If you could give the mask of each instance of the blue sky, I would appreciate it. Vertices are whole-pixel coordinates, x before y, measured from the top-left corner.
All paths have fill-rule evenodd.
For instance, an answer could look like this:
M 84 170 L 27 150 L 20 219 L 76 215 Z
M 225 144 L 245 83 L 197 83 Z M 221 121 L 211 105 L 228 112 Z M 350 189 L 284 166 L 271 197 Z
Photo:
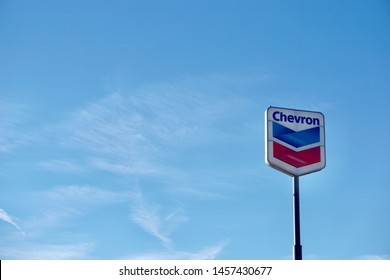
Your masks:
M 325 116 L 327 167 L 320 172 L 301 177 L 301 230 L 304 259 L 390 259 L 390 186 L 388 177 L 390 149 L 386 143 L 390 136 L 388 123 L 390 56 L 390 5 L 386 0 L 366 1 L 177 1 L 123 1 L 4 1 L 0 6 L 0 259 L 291 259 L 293 238 L 291 178 L 264 164 L 264 112 L 269 105 L 323 112 Z

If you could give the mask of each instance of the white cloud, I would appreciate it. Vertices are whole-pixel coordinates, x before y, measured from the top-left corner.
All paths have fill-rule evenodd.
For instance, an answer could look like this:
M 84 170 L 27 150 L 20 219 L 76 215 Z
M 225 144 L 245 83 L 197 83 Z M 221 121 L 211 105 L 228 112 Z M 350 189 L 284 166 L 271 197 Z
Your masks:
M 80 216 L 82 212 L 75 208 L 61 206 L 49 207 L 45 204 L 45 209 L 36 216 L 29 219 L 29 220 L 25 221 L 24 226 L 30 237 L 44 236 L 48 231 L 48 230 L 52 230 L 57 228 L 61 228 L 69 219 Z
M 188 259 L 199 260 L 209 260 L 214 259 L 218 256 L 228 243 L 227 241 L 223 241 L 218 244 L 214 246 L 205 248 L 198 252 L 190 254 L 188 257 Z
M 131 220 L 138 225 L 145 231 L 152 236 L 160 240 L 166 247 L 170 247 L 171 243 L 170 234 L 174 232 L 179 224 L 187 221 L 188 217 L 185 215 L 184 210 L 179 207 L 162 216 L 160 208 L 157 204 L 149 203 L 138 189 L 133 196 L 133 200 L 132 207 L 130 215 Z
M 151 174 L 159 172 L 160 169 L 155 166 L 153 166 L 140 160 L 137 165 L 131 163 L 126 165 L 124 162 L 119 163 L 115 160 L 109 160 L 102 158 L 92 158 L 88 161 L 92 164 L 92 166 L 98 169 L 115 173 L 123 175 L 130 174 Z
M 49 190 L 32 194 L 30 198 L 43 208 L 38 215 L 25 222 L 25 228 L 28 229 L 29 236 L 40 236 L 45 234 L 49 228 L 51 230 L 63 226 L 68 223 L 86 216 L 93 209 L 111 204 L 115 204 L 124 203 L 130 201 L 131 192 L 120 190 L 117 191 L 94 187 L 87 185 L 64 185 L 60 186 L 57 186 Z
M 118 203 L 130 200 L 130 192 L 122 191 L 110 191 L 102 188 L 98 188 L 87 185 L 63 185 L 61 186 L 57 186 L 50 190 L 42 193 L 45 197 L 56 204 L 62 202 L 68 205 L 73 202 L 84 205 L 89 204 Z
M 71 120 L 65 124 L 65 132 L 69 137 L 64 137 L 66 145 L 84 150 L 88 153 L 90 161 L 93 167 L 120 174 L 127 173 L 148 173 L 152 170 L 157 170 L 155 164 L 151 159 L 151 154 L 157 154 L 156 148 L 146 139 L 146 135 L 149 131 L 142 116 L 133 108 L 127 99 L 118 94 L 114 94 L 106 98 L 72 114 Z
M 180 195 L 190 196 L 196 198 L 198 198 L 202 200 L 217 200 L 226 199 L 225 195 L 220 193 L 203 190 L 190 187 L 175 187 L 169 192 L 172 192 L 175 196 Z
M 145 260 L 209 260 L 216 259 L 218 256 L 229 243 L 226 241 L 222 241 L 215 245 L 208 247 L 202 249 L 202 250 L 195 252 L 176 251 L 172 250 L 163 252 L 158 252 L 142 254 L 135 256 L 131 256 L 122 259 Z
M 258 106 L 247 94 L 243 95 L 241 91 L 265 82 L 264 75 L 251 76 L 239 75 L 223 75 L 219 74 L 201 78 L 187 77 L 173 82 L 156 84 L 140 88 L 132 92 L 122 93 L 116 92 L 92 102 L 69 114 L 68 118 L 53 128 L 51 132 L 65 148 L 79 151 L 76 158 L 69 157 L 65 160 L 57 159 L 41 162 L 40 166 L 52 171 L 61 171 L 76 172 L 82 167 L 85 171 L 91 169 L 128 177 L 133 176 L 146 176 L 151 179 L 159 178 L 158 184 L 169 184 L 165 191 L 175 196 L 179 194 L 200 199 L 222 199 L 221 191 L 234 186 L 226 175 L 230 172 L 224 169 L 221 174 L 202 166 L 202 159 L 205 165 L 210 165 L 206 154 L 198 158 L 205 151 L 213 153 L 214 147 L 219 148 L 221 143 L 226 147 L 226 151 L 235 151 L 234 141 L 242 141 L 244 130 L 250 126 L 244 123 L 231 127 L 231 123 L 237 123 L 236 119 L 245 119 L 244 114 L 254 113 Z M 258 130 L 258 126 L 252 125 L 249 129 L 253 131 Z M 217 157 L 222 156 L 222 150 L 216 150 Z M 214 153 L 209 156 L 213 160 Z M 219 168 L 214 163 L 213 168 Z M 229 160 L 229 153 L 225 156 Z
M 75 173 L 80 172 L 84 170 L 83 166 L 80 165 L 69 160 L 47 160 L 49 161 L 44 161 L 37 164 L 37 166 L 38 166 L 47 170 L 55 172 L 66 172 Z
M 0 132 L 0 153 L 7 152 L 11 150 L 19 145 L 25 141 L 27 137 L 26 134 L 21 132 L 20 129 L 27 118 L 26 113 L 26 106 L 19 104 L 0 100 L 0 117 L 1 121 Z
M 379 255 L 381 254 L 376 255 L 373 254 L 369 255 L 362 255 L 357 257 L 356 259 L 359 260 L 390 260 L 390 256 L 389 254 L 385 254 Z
M 93 243 L 77 243 L 73 244 L 53 244 L 31 245 L 25 245 L 21 248 L 13 247 L 15 248 L 3 248 L 0 254 L 1 259 L 31 260 L 69 260 L 74 259 L 78 260 L 90 258 L 90 254 L 94 247 Z
M 219 188 L 226 183 L 215 180 L 210 187 L 210 180 L 203 178 L 194 183 L 194 174 L 198 174 L 182 168 L 180 158 L 185 154 L 196 154 L 195 149 L 223 140 L 242 137 L 235 131 L 224 130 L 229 126 L 229 120 L 236 118 L 238 114 L 246 113 L 254 104 L 246 98 L 231 91 L 232 85 L 240 88 L 248 82 L 242 77 L 218 75 L 212 77 L 200 78 L 188 78 L 172 83 L 165 83 L 142 88 L 135 92 L 122 94 L 114 93 L 91 103 L 68 115 L 67 119 L 49 131 L 65 148 L 79 151 L 74 158 L 68 152 L 65 159 L 57 158 L 39 162 L 38 166 L 54 172 L 79 172 L 93 169 L 123 176 L 136 175 L 136 177 L 147 175 L 149 179 L 156 175 L 160 179 L 157 184 L 170 185 L 162 191 L 166 194 L 173 196 L 174 189 L 179 189 L 183 195 L 205 199 L 220 199 L 224 197 L 215 192 L 215 187 Z M 174 245 L 173 234 L 179 226 L 189 219 L 184 209 L 180 206 L 167 207 L 147 200 L 139 190 L 132 194 L 125 191 L 115 191 L 77 184 L 58 186 L 45 192 L 39 192 L 44 206 L 43 214 L 33 220 L 29 219 L 29 231 L 41 236 L 50 230 L 62 226 L 62 222 L 87 214 L 82 210 L 110 203 L 131 202 L 130 220 L 148 234 L 162 243 L 171 255 Z M 211 259 L 221 251 L 224 245 L 219 244 L 194 253 L 175 251 L 176 258 L 201 259 Z M 203 181 L 209 182 L 206 187 Z
M 220 125 L 221 121 L 227 123 L 238 114 L 247 112 L 249 106 L 253 106 L 252 102 L 241 95 L 232 93 L 231 86 L 235 83 L 240 84 L 244 78 L 224 75 L 215 75 L 207 78 L 187 78 L 171 83 L 163 83 L 142 88 L 130 94 L 114 93 L 102 99 L 92 103 L 72 113 L 67 121 L 62 124 L 60 131 L 60 137 L 63 144 L 70 148 L 81 150 L 86 153 L 86 157 L 91 167 L 123 175 L 128 174 L 147 175 L 154 174 L 169 174 L 174 171 L 175 167 L 166 163 L 182 150 L 208 144 L 219 137 L 225 137 L 227 132 Z M 231 138 L 239 135 L 230 135 Z
M 21 230 L 21 229 L 13 220 L 3 209 L 0 209 L 0 220 L 4 220 L 3 221 L 8 223 L 15 227 L 16 229 L 24 235 L 26 234 Z

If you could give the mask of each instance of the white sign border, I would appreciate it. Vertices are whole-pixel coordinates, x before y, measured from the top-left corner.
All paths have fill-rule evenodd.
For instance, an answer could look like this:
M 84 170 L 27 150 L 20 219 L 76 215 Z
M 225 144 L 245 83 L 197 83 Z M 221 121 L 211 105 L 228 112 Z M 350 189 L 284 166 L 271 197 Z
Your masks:
M 271 106 L 266 109 L 265 114 L 265 163 L 271 167 L 278 170 L 291 176 L 301 176 L 320 171 L 326 166 L 325 145 L 325 119 L 324 115 L 320 112 L 311 111 Z M 314 114 L 318 114 L 321 116 L 322 126 L 320 122 L 320 145 L 321 161 L 317 163 L 302 167 L 298 168 L 293 166 L 278 159 L 272 156 L 273 154 L 273 142 L 276 142 L 273 136 L 272 122 L 273 120 L 269 119 L 269 109 L 277 109 L 298 112 Z M 297 149 L 285 143 L 282 144 L 296 151 L 305 150 L 313 147 L 309 145 L 302 148 Z

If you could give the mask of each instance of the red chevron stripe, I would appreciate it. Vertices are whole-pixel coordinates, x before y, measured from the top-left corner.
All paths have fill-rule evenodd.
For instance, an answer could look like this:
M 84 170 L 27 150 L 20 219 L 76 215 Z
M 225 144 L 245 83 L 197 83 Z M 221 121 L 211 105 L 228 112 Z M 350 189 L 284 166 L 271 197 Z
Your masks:
M 298 152 L 296 152 L 286 147 L 275 142 L 273 142 L 273 151 L 274 157 L 297 168 L 317 163 L 321 161 L 321 157 L 320 146 L 305 150 Z

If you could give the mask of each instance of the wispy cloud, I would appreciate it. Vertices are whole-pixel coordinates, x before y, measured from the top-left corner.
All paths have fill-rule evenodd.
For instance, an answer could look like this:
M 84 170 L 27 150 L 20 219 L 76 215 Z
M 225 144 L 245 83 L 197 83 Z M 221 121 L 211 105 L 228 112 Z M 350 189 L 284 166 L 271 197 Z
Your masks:
M 228 244 L 230 242 L 226 241 L 222 241 L 217 244 L 213 246 L 205 248 L 198 252 L 189 254 L 188 257 L 188 259 L 197 260 L 209 260 L 217 258 L 217 257 Z
M 160 212 L 162 212 L 158 205 L 147 201 L 146 200 L 140 190 L 135 190 L 137 191 L 133 194 L 132 205 L 130 216 L 131 220 L 142 228 L 146 232 L 152 236 L 160 240 L 166 247 L 170 247 L 171 243 L 170 234 L 174 232 L 179 224 L 187 221 L 188 217 L 185 215 L 184 210 L 178 207 L 164 215 Z
M 84 171 L 84 167 L 81 165 L 76 163 L 69 160 L 58 160 L 52 159 L 54 160 L 43 161 L 38 163 L 37 166 L 53 172 L 63 172 L 76 173 Z
M 19 247 L 7 248 L 7 247 L 2 249 L 0 255 L 1 259 L 31 260 L 52 260 L 89 259 L 92 251 L 94 248 L 94 244 L 90 243 L 75 243 L 73 244 L 51 244 L 29 245 L 25 245 Z
M 253 103 L 245 97 L 231 91 L 232 85 L 236 83 L 240 85 L 244 78 L 224 75 L 215 75 L 210 77 L 200 78 L 188 78 L 170 83 L 162 83 L 141 88 L 132 93 L 113 93 L 70 114 L 69 119 L 62 124 L 60 136 L 63 144 L 67 147 L 84 151 L 91 167 L 123 175 L 128 174 L 171 174 L 177 167 L 167 163 L 173 157 L 183 150 L 207 144 L 219 137 L 225 137 L 228 132 L 223 130 L 224 125 L 219 125 L 223 122 L 227 123 L 238 114 L 245 113 Z M 239 137 L 233 132 L 231 137 Z
M 24 235 L 26 234 L 21 230 L 21 229 L 13 220 L 3 209 L 0 209 L 0 220 L 4 220 L 3 221 L 8 223 L 15 227 L 16 229 Z
M 143 174 L 141 175 L 150 174 L 154 174 L 160 171 L 160 168 L 152 165 L 142 160 L 138 161 L 137 164 L 131 163 L 126 165 L 125 162 L 118 162 L 117 159 L 94 158 L 90 158 L 89 162 L 90 162 L 93 167 L 102 170 L 111 172 L 122 175 L 131 174 Z
M 38 166 L 53 171 L 61 171 L 77 172 L 81 165 L 86 171 L 95 170 L 102 171 L 126 177 L 134 176 L 141 177 L 146 176 L 150 179 L 159 179 L 158 184 L 168 181 L 170 186 L 164 190 L 175 196 L 188 196 L 199 199 L 222 199 L 221 190 L 229 189 L 234 185 L 228 176 L 233 176 L 229 170 L 215 170 L 219 165 L 210 163 L 208 158 L 221 161 L 233 162 L 234 153 L 238 153 L 237 145 L 246 138 L 245 133 L 258 131 L 257 119 L 253 119 L 253 111 L 258 111 L 258 106 L 248 94 L 243 95 L 241 90 L 257 86 L 267 79 L 264 75 L 253 76 L 216 74 L 204 77 L 189 77 L 170 82 L 155 84 L 143 87 L 131 92 L 115 92 L 92 102 L 69 114 L 66 120 L 51 129 L 53 133 L 63 148 L 80 151 L 74 158 L 68 156 L 66 160 L 56 159 L 40 162 Z M 237 126 L 237 119 L 245 120 L 249 113 L 252 118 Z M 214 166 L 212 170 L 204 166 Z M 239 172 L 236 166 L 234 172 Z M 217 159 L 223 155 L 224 159 Z
M 4 101 L 0 100 L 0 117 L 1 121 L 0 132 L 0 153 L 4 152 L 8 152 L 22 143 L 26 140 L 26 136 L 20 129 L 27 118 L 26 113 L 26 106 L 21 104 Z
M 195 252 L 175 251 L 173 250 L 161 252 L 157 252 L 137 255 L 138 256 L 129 256 L 122 259 L 145 260 L 209 260 L 216 259 L 218 256 L 228 244 L 228 241 L 222 241 L 217 244 L 209 247 L 204 248 L 199 251 Z
M 204 199 L 220 199 L 224 197 L 215 190 L 227 185 L 226 181 L 221 181 L 214 170 L 205 169 L 204 173 L 191 171 L 193 167 L 183 168 L 183 159 L 189 154 L 197 156 L 199 150 L 205 151 L 209 145 L 218 145 L 221 141 L 226 144 L 227 139 L 240 139 L 240 133 L 246 125 L 230 127 L 231 120 L 240 117 L 257 106 L 250 100 L 234 91 L 260 82 L 255 78 L 216 75 L 202 78 L 184 78 L 171 83 L 162 83 L 141 88 L 133 92 L 117 92 L 90 103 L 69 114 L 67 118 L 59 124 L 49 127 L 50 137 L 54 137 L 66 151 L 66 158 L 60 156 L 42 161 L 38 160 L 37 167 L 53 172 L 69 173 L 101 171 L 109 172 L 126 181 L 130 178 L 147 177 L 149 181 L 166 186 L 157 191 L 179 200 L 178 192 L 185 196 Z M 146 198 L 140 190 L 131 193 L 123 190 L 114 191 L 111 186 L 94 187 L 87 185 L 70 184 L 58 186 L 46 191 L 35 192 L 35 203 L 42 209 L 34 219 L 30 219 L 23 224 L 31 232 L 40 237 L 60 227 L 75 225 L 88 215 L 88 210 L 104 205 L 119 203 L 131 203 L 129 219 L 147 234 L 160 242 L 165 248 L 167 253 L 162 253 L 161 258 L 170 256 L 186 259 L 212 259 L 222 250 L 225 244 L 217 244 L 194 253 L 173 250 L 175 245 L 173 232 L 189 219 L 182 203 L 166 207 L 162 201 L 156 202 Z M 210 181 L 211 173 L 216 180 Z M 78 152 L 73 154 L 68 149 Z M 111 214 L 107 211 L 107 217 Z
M 65 133 L 69 136 L 64 139 L 66 145 L 86 151 L 89 156 L 89 161 L 92 167 L 121 174 L 146 173 L 160 169 L 156 166 L 156 162 L 151 159 L 151 155 L 158 155 L 156 147 L 152 145 L 145 134 L 149 131 L 142 115 L 140 115 L 126 98 L 118 94 L 114 94 L 106 98 L 72 114 L 71 120 L 65 124 Z
M 226 199 L 226 196 L 220 192 L 218 194 L 217 190 L 213 191 L 207 190 L 202 189 L 201 186 L 199 188 L 195 188 L 190 186 L 188 187 L 179 186 L 177 187 L 173 187 L 170 191 L 173 195 L 178 196 L 182 195 L 187 196 L 193 197 L 194 198 L 198 198 L 202 200 L 217 200 Z
M 94 187 L 87 185 L 60 185 L 42 193 L 41 194 L 51 201 L 57 204 L 61 202 L 65 204 L 76 203 L 84 205 L 89 204 L 97 204 L 116 203 L 120 202 L 129 201 L 130 197 L 130 192 L 124 191 L 111 191 L 104 188 L 100 188 Z
M 369 254 L 365 255 L 361 255 L 355 258 L 358 260 L 390 260 L 390 255 L 388 254 L 376 254 L 378 255 L 372 254 Z
M 105 206 L 123 203 L 130 201 L 130 192 L 121 190 L 117 191 L 94 187 L 87 185 L 59 185 L 48 190 L 31 194 L 31 199 L 35 201 L 39 204 L 41 209 L 39 214 L 25 222 L 26 230 L 28 230 L 30 236 L 39 236 L 43 235 L 49 230 L 55 229 L 62 226 L 67 223 L 85 217 L 94 209 Z

